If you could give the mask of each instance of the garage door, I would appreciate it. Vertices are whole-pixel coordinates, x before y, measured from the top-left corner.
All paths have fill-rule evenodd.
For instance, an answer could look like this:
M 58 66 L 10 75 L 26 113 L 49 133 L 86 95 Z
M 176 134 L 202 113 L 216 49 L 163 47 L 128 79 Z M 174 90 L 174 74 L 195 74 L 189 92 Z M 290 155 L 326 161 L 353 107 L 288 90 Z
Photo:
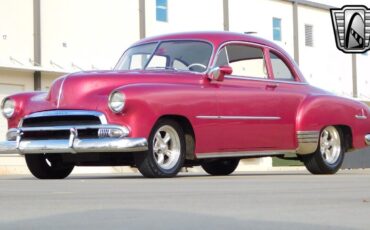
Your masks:
M 19 85 L 3 84 L 0 83 L 0 98 L 1 102 L 6 96 L 16 93 L 22 92 L 24 91 L 24 87 L 23 85 Z M 5 118 L 1 115 L 0 120 L 0 141 L 4 141 L 5 139 L 7 128 L 7 122 Z

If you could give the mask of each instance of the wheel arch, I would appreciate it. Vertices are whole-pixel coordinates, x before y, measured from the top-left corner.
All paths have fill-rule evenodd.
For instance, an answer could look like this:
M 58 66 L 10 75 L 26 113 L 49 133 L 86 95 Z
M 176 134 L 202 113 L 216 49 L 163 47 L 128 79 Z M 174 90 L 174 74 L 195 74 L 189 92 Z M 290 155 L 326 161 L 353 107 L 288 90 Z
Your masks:
M 169 114 L 165 114 L 165 115 L 160 116 L 155 123 L 155 124 L 159 121 L 164 119 L 168 119 L 172 120 L 176 122 L 180 125 L 184 132 L 185 136 L 185 140 L 186 158 L 188 160 L 194 160 L 195 158 L 195 142 L 196 140 L 194 130 L 192 125 L 189 119 L 186 117 L 182 115 Z

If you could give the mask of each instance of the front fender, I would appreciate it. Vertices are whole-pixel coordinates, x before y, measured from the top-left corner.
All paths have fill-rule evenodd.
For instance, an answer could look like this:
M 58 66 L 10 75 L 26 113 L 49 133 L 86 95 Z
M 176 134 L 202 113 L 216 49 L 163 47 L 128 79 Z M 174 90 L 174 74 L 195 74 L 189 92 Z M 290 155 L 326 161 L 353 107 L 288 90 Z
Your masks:
M 116 114 L 109 116 L 110 122 L 117 123 L 121 122 L 127 123 L 131 130 L 131 135 L 134 137 L 148 137 L 153 126 L 160 117 L 166 115 L 171 115 L 182 116 L 186 118 L 194 125 L 196 125 L 197 121 L 195 117 L 200 114 L 217 113 L 217 104 L 216 100 L 210 100 L 212 94 L 214 94 L 214 91 L 206 87 L 202 87 L 202 84 L 182 84 L 160 83 L 143 83 L 141 84 L 132 84 L 121 87 L 115 90 L 122 92 L 126 95 L 126 104 L 122 114 Z

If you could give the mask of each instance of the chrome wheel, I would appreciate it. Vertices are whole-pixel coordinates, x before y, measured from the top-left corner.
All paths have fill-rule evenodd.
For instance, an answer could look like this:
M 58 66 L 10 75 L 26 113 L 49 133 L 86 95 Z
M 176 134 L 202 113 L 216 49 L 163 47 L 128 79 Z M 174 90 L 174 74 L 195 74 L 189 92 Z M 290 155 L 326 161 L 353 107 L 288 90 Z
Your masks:
M 327 126 L 322 132 L 320 138 L 320 152 L 325 162 L 329 164 L 335 164 L 338 160 L 340 156 L 342 151 L 341 138 L 339 133 L 336 128 L 332 126 Z
M 159 128 L 155 134 L 153 141 L 153 150 L 154 158 L 158 166 L 163 169 L 167 170 L 171 169 L 176 166 L 180 158 L 181 150 L 181 145 L 179 136 L 174 128 L 168 125 L 166 125 Z

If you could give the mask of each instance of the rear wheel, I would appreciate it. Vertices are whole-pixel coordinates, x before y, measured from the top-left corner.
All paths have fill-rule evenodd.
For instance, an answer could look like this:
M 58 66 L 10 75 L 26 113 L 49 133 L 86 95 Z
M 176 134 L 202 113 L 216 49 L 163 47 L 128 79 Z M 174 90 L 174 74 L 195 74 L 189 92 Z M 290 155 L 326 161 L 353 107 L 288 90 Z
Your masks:
M 208 174 L 213 175 L 228 175 L 234 172 L 238 165 L 240 160 L 238 159 L 214 159 L 210 160 L 206 160 L 203 162 L 202 162 L 201 166 Z
M 185 138 L 183 130 L 177 122 L 167 119 L 159 121 L 152 130 L 148 142 L 148 151 L 143 153 L 135 153 L 135 161 L 136 165 L 143 176 L 153 178 L 168 177 L 172 177 L 177 175 L 183 165 L 185 158 Z
M 342 130 L 334 126 L 328 126 L 321 131 L 320 137 L 319 144 L 318 148 L 315 153 L 308 155 L 303 155 L 302 159 L 308 171 L 309 171 L 313 174 L 335 174 L 340 168 L 343 162 L 344 158 L 345 151 L 343 135 Z
M 30 171 L 36 178 L 43 179 L 63 179 L 67 177 L 72 171 L 75 166 L 72 164 L 68 164 L 64 163 L 61 154 L 49 154 L 51 155 L 43 154 L 26 154 L 25 157 L 26 163 Z

